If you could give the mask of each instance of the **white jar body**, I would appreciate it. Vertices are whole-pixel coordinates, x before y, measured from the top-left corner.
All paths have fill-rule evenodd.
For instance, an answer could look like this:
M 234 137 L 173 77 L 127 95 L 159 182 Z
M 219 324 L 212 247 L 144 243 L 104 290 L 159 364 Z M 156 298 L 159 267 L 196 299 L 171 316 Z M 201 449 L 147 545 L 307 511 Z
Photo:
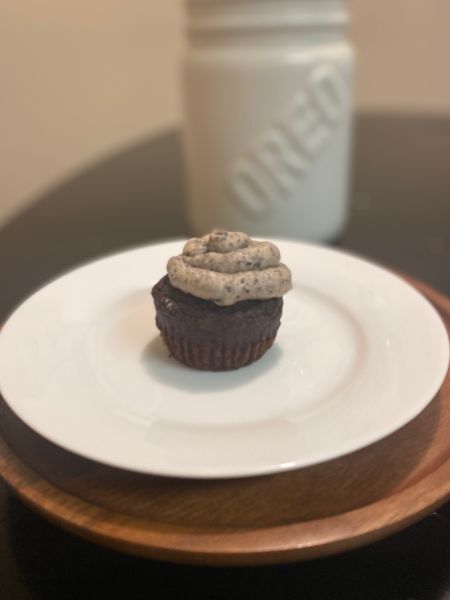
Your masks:
M 184 66 L 185 121 L 184 134 L 188 189 L 187 212 L 193 232 L 199 234 L 216 227 L 245 231 L 257 236 L 288 237 L 327 242 L 338 237 L 344 228 L 348 212 L 348 185 L 351 133 L 353 73 L 353 53 L 344 35 L 332 28 L 311 28 L 305 25 L 302 34 L 275 28 L 277 35 L 269 28 L 239 32 L 239 36 L 221 38 L 213 32 L 192 44 L 187 53 Z

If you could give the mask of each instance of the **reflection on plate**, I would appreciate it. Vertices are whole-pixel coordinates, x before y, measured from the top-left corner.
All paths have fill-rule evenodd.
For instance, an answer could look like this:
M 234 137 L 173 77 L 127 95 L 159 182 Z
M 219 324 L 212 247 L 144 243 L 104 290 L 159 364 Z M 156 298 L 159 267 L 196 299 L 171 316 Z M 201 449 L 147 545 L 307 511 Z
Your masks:
M 180 252 L 181 242 L 171 242 L 128 251 L 84 266 L 47 285 L 23 303 L 11 316 L 0 335 L 0 389 L 8 404 L 24 422 L 51 441 L 82 456 L 118 467 L 149 473 L 189 477 L 235 477 L 275 472 L 321 462 L 361 448 L 393 432 L 417 415 L 431 400 L 443 380 L 448 364 L 448 339 L 443 325 L 433 307 L 409 285 L 381 268 L 341 252 L 307 244 L 277 241 L 284 261 L 293 271 L 294 289 L 285 296 L 282 324 L 273 348 L 257 362 L 237 371 L 218 373 L 194 371 L 169 358 L 156 330 L 150 288 L 163 275 L 167 258 Z

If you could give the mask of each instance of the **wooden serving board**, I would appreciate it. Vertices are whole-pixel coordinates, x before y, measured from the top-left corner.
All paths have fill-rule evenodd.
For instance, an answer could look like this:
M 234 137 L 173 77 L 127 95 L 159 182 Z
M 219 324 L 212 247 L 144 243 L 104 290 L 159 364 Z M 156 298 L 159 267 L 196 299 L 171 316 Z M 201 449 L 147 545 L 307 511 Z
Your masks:
M 1 399 L 0 404 L 0 475 L 24 501 L 48 519 L 84 538 L 128 553 L 177 562 L 218 565 L 266 564 L 308 559 L 348 550 L 382 538 L 420 519 L 450 497 L 450 372 L 439 393 L 419 416 L 394 434 L 358 452 L 315 466 L 275 475 L 235 480 L 191 480 L 146 476 L 109 467 L 81 458 L 54 445 L 35 433 L 17 418 Z M 412 282 L 435 306 L 450 331 L 450 300 L 420 283 Z

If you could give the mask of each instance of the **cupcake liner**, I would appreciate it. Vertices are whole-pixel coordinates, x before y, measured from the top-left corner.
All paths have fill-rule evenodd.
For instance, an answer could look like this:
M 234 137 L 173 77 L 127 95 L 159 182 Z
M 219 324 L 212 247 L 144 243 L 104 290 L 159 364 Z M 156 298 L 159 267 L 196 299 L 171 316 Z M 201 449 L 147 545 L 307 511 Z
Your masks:
M 163 329 L 161 333 L 162 338 L 171 356 L 189 367 L 201 370 L 219 371 L 232 370 L 245 366 L 253 362 L 262 357 L 265 352 L 272 346 L 276 335 L 263 339 L 257 343 L 235 344 L 237 345 L 227 344 L 207 345 L 194 342 L 181 335 L 174 333 L 170 333 Z

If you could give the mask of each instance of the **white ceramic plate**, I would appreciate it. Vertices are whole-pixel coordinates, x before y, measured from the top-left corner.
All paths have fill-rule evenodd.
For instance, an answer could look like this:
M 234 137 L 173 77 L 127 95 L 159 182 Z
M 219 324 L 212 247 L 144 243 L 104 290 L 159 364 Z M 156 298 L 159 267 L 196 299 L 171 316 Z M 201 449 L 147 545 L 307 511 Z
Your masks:
M 445 328 L 433 307 L 408 284 L 379 267 L 338 251 L 294 242 L 278 242 L 282 256 L 293 272 L 294 289 L 286 295 L 281 326 L 274 346 L 260 361 L 236 371 L 221 373 L 202 372 L 189 369 L 169 358 L 156 330 L 150 287 L 164 274 L 167 258 L 181 251 L 181 242 L 171 242 L 124 252 L 81 267 L 45 286 L 24 302 L 8 320 L 0 336 L 0 390 L 13 411 L 33 429 L 55 443 L 78 454 L 103 463 L 139 472 L 186 477 L 235 477 L 276 472 L 317 463 L 354 451 L 390 434 L 416 416 L 434 398 L 448 367 L 449 349 Z

